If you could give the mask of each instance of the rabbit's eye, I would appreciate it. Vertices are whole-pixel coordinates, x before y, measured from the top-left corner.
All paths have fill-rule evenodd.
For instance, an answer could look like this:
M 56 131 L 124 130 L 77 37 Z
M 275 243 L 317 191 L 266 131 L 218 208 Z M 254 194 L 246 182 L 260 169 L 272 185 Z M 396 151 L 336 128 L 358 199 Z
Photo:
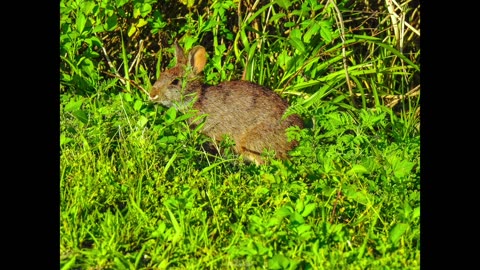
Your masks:
M 181 84 L 179 83 L 181 83 L 179 79 L 174 79 L 172 82 L 173 85 L 177 85 L 177 86 Z

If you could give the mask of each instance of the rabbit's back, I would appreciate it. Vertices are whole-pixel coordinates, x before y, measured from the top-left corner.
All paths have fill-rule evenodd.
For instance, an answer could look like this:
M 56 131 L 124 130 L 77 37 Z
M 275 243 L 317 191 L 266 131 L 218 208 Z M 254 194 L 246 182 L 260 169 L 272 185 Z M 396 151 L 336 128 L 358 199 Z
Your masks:
M 297 115 L 291 115 L 282 120 L 288 105 L 286 101 L 269 89 L 247 81 L 228 81 L 215 86 L 203 86 L 197 90 L 197 99 L 193 106 L 199 113 L 207 115 L 202 132 L 216 140 L 220 140 L 223 135 L 228 135 L 236 142 L 235 150 L 250 159 L 259 163 L 260 156 L 265 149 L 275 150 L 277 158 L 286 158 L 289 150 L 296 146 L 297 142 L 288 142 L 285 132 L 286 128 L 293 126 L 303 127 L 303 123 Z

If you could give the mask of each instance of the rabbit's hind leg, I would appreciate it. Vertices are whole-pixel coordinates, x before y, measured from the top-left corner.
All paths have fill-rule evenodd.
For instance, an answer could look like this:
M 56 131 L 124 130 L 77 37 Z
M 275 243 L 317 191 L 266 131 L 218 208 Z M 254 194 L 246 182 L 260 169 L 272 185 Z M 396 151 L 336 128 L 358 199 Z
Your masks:
M 262 155 L 266 151 L 275 151 L 275 157 L 282 159 L 285 158 L 285 150 L 286 136 L 282 131 L 275 130 L 272 126 L 264 123 L 260 123 L 247 130 L 236 139 L 236 151 L 246 158 L 248 160 L 253 162 L 258 165 L 266 163 Z M 285 139 L 281 136 L 285 136 Z

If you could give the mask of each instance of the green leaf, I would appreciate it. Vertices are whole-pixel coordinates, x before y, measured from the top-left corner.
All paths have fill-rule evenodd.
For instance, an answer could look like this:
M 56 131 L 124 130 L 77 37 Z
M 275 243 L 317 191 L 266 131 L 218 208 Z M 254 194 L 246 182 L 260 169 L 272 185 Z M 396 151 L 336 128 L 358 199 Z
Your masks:
M 68 143 L 72 141 L 73 141 L 73 139 L 68 137 L 63 133 L 60 136 L 60 145 L 63 145 Z
M 272 23 L 277 23 L 279 19 L 280 19 L 286 16 L 286 14 L 284 13 L 278 13 L 274 15 L 270 18 L 269 22 L 270 21 Z
M 189 8 L 191 8 L 194 4 L 195 0 L 180 0 L 181 3 L 185 5 Z
M 150 4 L 146 3 L 145 3 L 141 5 L 140 10 L 140 15 L 143 17 L 147 16 L 152 10 L 152 6 Z
M 136 31 L 136 29 L 135 25 L 131 25 L 127 33 L 127 34 L 130 38 Z
M 276 211 L 275 215 L 278 217 L 284 218 L 282 217 L 290 216 L 293 212 L 293 211 L 292 207 L 288 206 L 285 206 L 281 208 Z
M 106 23 L 102 25 L 97 25 L 93 28 L 92 32 L 95 33 L 100 33 L 106 31 L 106 25 L 107 27 Z
M 321 27 L 320 30 L 320 36 L 324 39 L 325 43 L 330 43 L 332 40 L 333 33 L 332 32 L 331 23 L 327 21 L 323 21 L 319 23 Z
M 303 211 L 301 215 L 304 217 L 308 216 L 314 209 L 315 211 L 316 205 L 315 203 L 310 203 L 305 206 Z
M 286 10 L 290 7 L 292 3 L 288 0 L 276 0 L 275 3 L 277 4 L 281 7 Z
M 65 105 L 64 109 L 66 112 L 70 112 L 75 111 L 80 109 L 83 103 L 83 100 L 82 99 L 75 101 L 76 100 L 72 100 L 66 105 Z
M 140 8 L 137 7 L 137 5 L 134 6 L 136 6 L 133 11 L 133 18 L 137 18 L 140 14 Z
M 281 254 L 275 254 L 272 258 L 268 260 L 268 268 L 271 269 L 284 269 L 288 268 L 290 261 L 288 258 Z
M 408 224 L 402 223 L 397 223 L 391 230 L 389 236 L 390 241 L 394 244 L 397 244 L 402 235 L 406 232 L 409 227 Z
M 394 166 L 395 169 L 394 172 L 395 177 L 402 178 L 403 178 L 410 174 L 411 171 L 415 165 L 415 163 L 406 160 L 402 160 L 402 161 L 396 163 Z
M 142 18 L 140 18 L 138 23 L 137 24 L 137 28 L 139 28 L 147 24 L 148 22 Z
M 112 14 L 114 15 L 108 17 L 105 24 L 104 25 L 105 30 L 108 31 L 113 31 L 117 26 L 117 18 L 116 14 Z
M 293 223 L 300 224 L 304 224 L 305 222 L 304 218 L 303 217 L 303 216 L 296 212 L 294 212 L 290 217 L 290 221 Z
M 368 171 L 364 166 L 359 164 L 355 164 L 347 173 L 349 175 L 359 175 L 363 174 L 368 173 Z
M 303 224 L 299 226 L 296 229 L 296 230 L 298 234 L 299 235 L 303 234 L 311 230 L 312 226 L 311 225 Z
M 170 107 L 167 111 L 165 115 L 165 122 L 168 124 L 170 124 L 175 121 L 177 112 L 175 108 L 174 107 Z
M 76 257 L 77 256 L 73 256 L 73 258 L 72 258 L 66 263 L 61 267 L 61 270 L 67 270 L 71 268 L 71 267 L 75 265 Z
M 413 211 L 412 218 L 418 218 L 420 215 L 420 207 L 416 207 Z
M 345 189 L 345 193 L 348 198 L 357 202 L 364 205 L 369 205 L 373 201 L 369 194 L 364 190 L 357 191 L 355 186 L 349 186 Z
M 140 116 L 139 120 L 137 121 L 137 125 L 142 128 L 148 123 L 148 118 L 147 118 L 144 116 Z
M 144 103 L 140 100 L 136 100 L 133 107 L 135 111 L 140 111 L 141 108 L 143 104 Z
M 86 124 L 88 121 L 88 117 L 86 112 L 82 110 L 77 110 L 71 113 L 79 120 L 83 123 Z
M 291 37 L 288 41 L 299 53 L 300 54 L 304 54 L 305 52 L 305 47 L 303 43 L 300 38 L 295 37 Z
M 152 231 L 151 237 L 153 238 L 157 238 L 161 237 L 164 233 L 166 229 L 166 224 L 163 222 L 161 222 L 157 229 L 153 232 Z
M 265 187 L 261 186 L 258 186 L 255 191 L 256 196 L 257 195 L 261 195 L 261 196 L 265 195 L 269 193 L 269 189 Z
M 302 199 L 297 199 L 295 206 L 295 211 L 298 212 L 302 212 L 304 208 L 304 200 Z
M 77 30 L 80 34 L 83 33 L 87 20 L 86 16 L 82 13 L 80 11 L 77 15 L 76 22 L 76 26 Z
M 96 3 L 92 1 L 82 1 L 82 5 L 81 10 L 83 14 L 89 15 L 93 10 L 96 6 Z
M 170 263 L 169 264 L 168 259 L 163 259 L 160 264 L 159 267 L 159 269 L 167 269 L 167 268 Z
M 121 7 L 130 1 L 132 0 L 116 0 L 116 4 L 117 8 L 120 8 Z
M 277 63 L 285 72 L 288 68 L 288 65 L 292 57 L 287 54 L 289 53 L 285 50 L 283 50 L 279 55 L 277 59 Z
M 132 102 L 133 100 L 133 98 L 131 94 L 129 93 L 124 93 L 123 95 L 124 99 L 128 102 Z
M 318 22 L 314 22 L 313 24 L 307 31 L 304 35 L 303 37 L 303 41 L 306 43 L 309 43 L 313 35 L 317 34 L 321 26 Z
M 177 140 L 177 137 L 175 136 L 164 136 L 160 138 L 159 141 L 160 146 L 165 147 L 167 145 L 171 144 L 175 144 Z
M 170 210 L 168 201 L 167 201 L 163 204 L 166 208 L 168 213 L 174 229 L 175 231 L 172 241 L 174 244 L 178 242 L 183 238 L 183 234 L 184 234 L 183 230 L 172 211 Z
M 281 224 L 281 219 L 277 217 L 273 217 L 271 218 L 270 218 L 267 224 L 267 227 L 270 227 L 275 226 Z

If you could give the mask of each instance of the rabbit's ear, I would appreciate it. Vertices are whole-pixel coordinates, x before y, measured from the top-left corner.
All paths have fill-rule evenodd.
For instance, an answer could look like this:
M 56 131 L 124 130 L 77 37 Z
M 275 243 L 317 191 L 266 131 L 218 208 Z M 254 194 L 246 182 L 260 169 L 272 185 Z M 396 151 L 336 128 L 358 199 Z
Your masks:
M 193 69 L 194 74 L 198 74 L 198 73 L 202 72 L 206 64 L 207 58 L 206 60 L 207 55 L 206 51 L 204 47 L 199 45 L 192 48 L 189 53 L 188 59 L 189 65 L 191 65 Z
M 175 55 L 177 59 L 177 66 L 184 65 L 187 63 L 187 60 L 184 53 L 183 48 L 180 47 L 176 39 L 174 43 L 175 49 Z

